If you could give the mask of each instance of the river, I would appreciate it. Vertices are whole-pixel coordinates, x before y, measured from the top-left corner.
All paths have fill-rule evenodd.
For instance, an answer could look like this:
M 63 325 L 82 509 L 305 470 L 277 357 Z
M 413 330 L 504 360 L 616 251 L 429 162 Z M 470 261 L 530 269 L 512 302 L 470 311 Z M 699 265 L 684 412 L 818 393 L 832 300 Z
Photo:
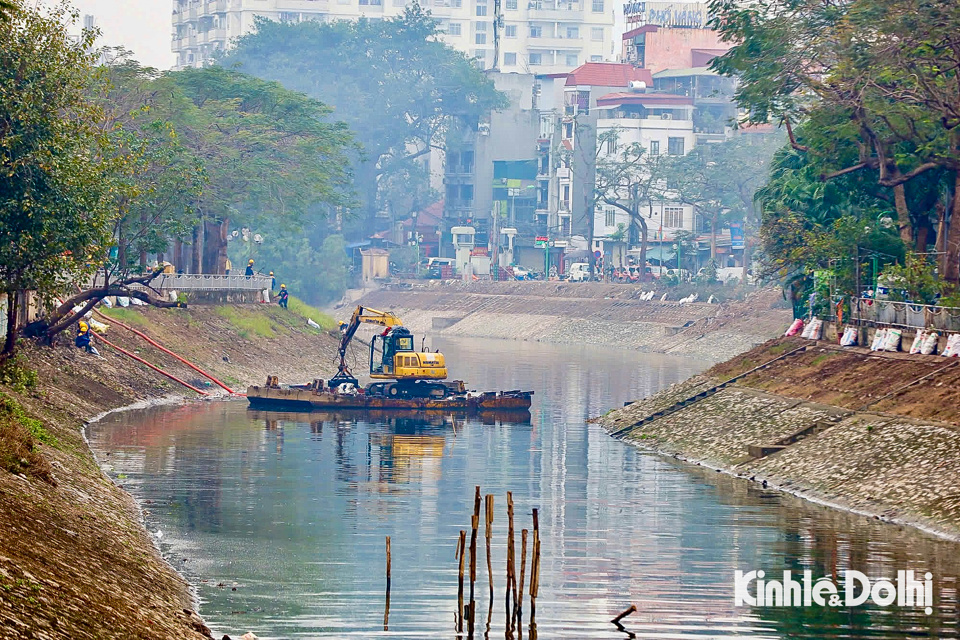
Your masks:
M 243 402 L 208 402 L 114 413 L 90 428 L 89 439 L 106 471 L 143 504 L 148 527 L 173 565 L 196 586 L 202 615 L 218 637 L 253 631 L 261 638 L 454 638 L 458 566 L 455 554 L 460 529 L 469 531 L 475 484 L 495 498 L 492 550 L 495 595 L 490 637 L 503 637 L 507 490 L 515 502 L 518 566 L 521 528 L 531 528 L 531 509 L 539 509 L 542 565 L 536 619 L 539 638 L 626 638 L 609 620 L 633 603 L 639 610 L 624 620 L 625 629 L 642 638 L 850 638 L 957 637 L 957 546 L 908 530 L 821 507 L 706 469 L 637 450 L 611 438 L 587 419 L 706 369 L 706 362 L 587 346 L 480 340 L 438 341 L 453 374 L 480 389 L 532 389 L 536 392 L 529 422 L 490 422 L 460 418 L 425 420 L 250 411 Z M 895 577 L 897 569 L 932 572 L 937 601 L 930 615 L 915 607 L 734 607 L 734 571 L 761 569 L 774 576 L 786 569 L 811 569 L 815 578 L 850 568 L 875 577 Z M 477 638 L 485 629 L 489 604 L 483 528 L 479 538 Z M 392 585 L 388 630 L 384 630 L 385 536 L 392 536 Z

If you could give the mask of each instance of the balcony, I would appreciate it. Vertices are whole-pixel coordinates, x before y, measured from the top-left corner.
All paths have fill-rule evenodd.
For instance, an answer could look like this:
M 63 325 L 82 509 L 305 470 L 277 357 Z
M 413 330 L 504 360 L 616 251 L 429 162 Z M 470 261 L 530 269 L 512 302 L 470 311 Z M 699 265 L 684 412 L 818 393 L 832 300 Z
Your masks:
M 540 6 L 535 3 L 530 3 L 531 7 L 528 11 L 528 17 L 532 20 L 541 20 L 554 22 L 573 21 L 580 21 L 582 18 L 582 6 L 578 4 L 571 5 L 572 9 L 565 6 L 558 8 L 544 6 Z
M 582 38 L 571 38 L 561 37 L 546 36 L 537 38 L 528 38 L 527 43 L 528 49 L 566 50 L 583 50 L 583 43 Z
M 228 7 L 227 0 L 214 0 L 206 2 L 204 11 L 208 14 L 217 13 L 225 13 Z
M 628 114 L 624 117 L 598 119 L 596 127 L 600 131 L 617 128 L 626 129 L 655 130 L 682 133 L 693 133 L 693 121 L 684 119 L 663 119 L 659 117 L 640 117 Z

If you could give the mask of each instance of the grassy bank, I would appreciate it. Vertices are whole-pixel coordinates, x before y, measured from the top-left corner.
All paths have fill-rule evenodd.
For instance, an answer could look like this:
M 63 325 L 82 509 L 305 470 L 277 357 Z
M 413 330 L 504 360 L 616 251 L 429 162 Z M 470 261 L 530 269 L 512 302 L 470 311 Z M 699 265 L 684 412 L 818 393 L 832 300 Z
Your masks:
M 699 376 L 602 417 L 604 427 L 637 445 L 702 463 L 818 501 L 960 539 L 960 494 L 954 489 L 960 466 L 960 362 L 939 357 L 878 353 L 795 339 L 775 340 L 718 365 Z M 771 365 L 753 372 L 713 394 L 697 398 L 717 385 L 773 360 Z M 808 349 L 787 356 L 800 345 Z
M 134 500 L 102 474 L 80 432 L 85 422 L 104 411 L 173 394 L 193 398 L 197 395 L 101 343 L 96 343 L 103 359 L 74 348 L 67 334 L 56 347 L 40 347 L 24 342 L 19 364 L 0 372 L 0 547 L 0 627 L 3 638 L 209 638 L 201 619 L 193 612 L 188 586 L 160 557 L 142 524 Z M 337 337 L 307 325 L 307 316 L 325 328 L 335 323 L 315 310 L 293 304 L 287 312 L 275 306 L 197 307 L 184 310 L 162 310 L 141 307 L 107 310 L 109 340 L 196 386 L 214 391 L 198 374 L 112 322 L 117 320 L 136 328 L 240 390 L 272 373 L 286 380 L 305 380 L 332 373 Z

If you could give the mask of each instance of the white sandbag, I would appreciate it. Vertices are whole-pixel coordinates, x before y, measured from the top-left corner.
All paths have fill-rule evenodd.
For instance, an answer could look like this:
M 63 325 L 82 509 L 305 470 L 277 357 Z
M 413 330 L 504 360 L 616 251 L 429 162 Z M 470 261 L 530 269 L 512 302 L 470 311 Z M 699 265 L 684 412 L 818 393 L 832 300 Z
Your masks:
M 923 355 L 931 355 L 935 353 L 939 340 L 939 334 L 935 331 L 931 331 L 926 333 L 922 344 L 920 353 Z
M 820 340 L 822 336 L 823 321 L 818 318 L 814 318 L 808 327 L 809 331 L 806 337 L 812 340 Z
M 841 346 L 856 346 L 858 341 L 858 332 L 856 328 L 849 325 L 844 331 L 840 342 Z
M 113 303 L 109 297 L 106 297 L 101 300 L 101 302 L 104 306 L 108 308 L 112 308 L 113 307 Z
M 169 302 L 170 301 L 175 303 L 178 299 L 178 295 L 176 291 L 171 289 L 168 293 Z
M 108 325 L 91 318 L 88 321 L 90 328 L 97 333 L 101 334 L 105 333 L 108 329 Z
M 130 298 L 130 301 L 132 305 L 137 306 L 147 306 L 147 303 L 137 298 Z
M 668 294 L 666 293 L 664 293 L 660 300 L 662 302 L 667 300 Z
M 123 307 L 125 308 L 130 306 L 130 298 L 123 296 L 116 296 L 116 300 L 119 307 Z
M 910 349 L 908 353 L 915 354 L 919 354 L 922 347 L 925 332 L 919 329 L 916 334 Z
M 261 302 L 264 303 L 268 304 L 271 302 L 270 295 L 270 291 L 265 289 L 261 293 Z
M 870 347 L 871 351 L 878 351 L 882 349 L 885 339 L 886 329 L 878 329 L 875 333 L 873 340 Z
M 883 348 L 884 351 L 893 352 L 899 351 L 902 333 L 900 329 L 891 328 L 886 331 Z
M 960 357 L 960 334 L 951 334 L 948 338 L 946 346 L 941 355 L 947 357 Z
M 812 320 L 804 326 L 802 331 L 800 335 L 802 338 L 809 339 L 811 335 L 814 325 L 815 320 Z
M 320 325 L 314 321 L 310 318 L 309 319 L 308 317 L 307 322 L 308 325 L 317 329 L 321 329 Z

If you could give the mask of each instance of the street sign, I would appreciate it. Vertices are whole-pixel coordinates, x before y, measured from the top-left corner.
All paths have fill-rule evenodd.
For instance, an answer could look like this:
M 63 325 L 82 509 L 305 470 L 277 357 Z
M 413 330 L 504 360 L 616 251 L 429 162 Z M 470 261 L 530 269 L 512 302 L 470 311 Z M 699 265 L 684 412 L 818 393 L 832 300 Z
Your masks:
M 535 248 L 546 248 L 549 242 L 548 237 L 542 236 L 537 236 L 535 239 Z

